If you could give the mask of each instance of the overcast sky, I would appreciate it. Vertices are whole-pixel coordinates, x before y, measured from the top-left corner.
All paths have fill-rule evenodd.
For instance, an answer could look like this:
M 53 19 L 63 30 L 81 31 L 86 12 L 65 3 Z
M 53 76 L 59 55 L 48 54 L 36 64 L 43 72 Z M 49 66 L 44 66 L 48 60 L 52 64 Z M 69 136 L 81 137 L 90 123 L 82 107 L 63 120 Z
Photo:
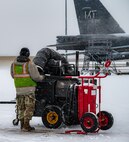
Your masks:
M 24 47 L 28 47 L 31 51 L 31 55 L 35 55 L 37 51 L 49 44 L 55 44 L 56 42 L 56 36 L 59 35 L 64 35 L 65 31 L 64 20 L 64 6 L 65 0 L 0 0 L 0 56 L 13 56 L 18 55 L 19 50 L 24 46 Z M 117 20 L 121 27 L 128 33 L 129 33 L 129 0 L 101 0 L 101 1 L 111 13 L 113 17 Z M 75 34 L 79 34 L 79 32 L 73 2 L 73 0 L 67 0 L 68 2 L 68 34 L 72 35 Z

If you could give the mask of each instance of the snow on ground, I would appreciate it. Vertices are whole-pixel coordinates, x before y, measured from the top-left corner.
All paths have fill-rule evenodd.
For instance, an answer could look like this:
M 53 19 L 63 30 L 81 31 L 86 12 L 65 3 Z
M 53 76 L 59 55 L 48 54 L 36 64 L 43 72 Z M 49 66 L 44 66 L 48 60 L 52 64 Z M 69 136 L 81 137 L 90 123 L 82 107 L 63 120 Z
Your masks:
M 36 132 L 29 132 L 25 133 L 20 131 L 20 126 L 13 126 L 12 121 L 15 117 L 15 105 L 13 104 L 0 104 L 0 142 L 18 142 L 16 141 L 23 142 L 60 142 L 60 141 L 64 142 L 68 142 L 72 141 L 77 142 L 129 142 L 129 84 L 129 76 L 127 75 L 119 76 L 113 75 L 101 80 L 103 81 L 101 82 L 102 86 L 102 110 L 105 110 L 111 112 L 114 117 L 114 124 L 112 128 L 106 131 L 101 131 L 100 129 L 99 133 L 93 134 L 84 135 L 72 134 L 58 134 L 55 132 L 64 132 L 65 130 L 74 129 L 81 129 L 79 125 L 70 127 L 62 126 L 61 128 L 54 130 L 49 131 L 49 129 L 47 129 L 43 126 L 42 122 L 40 117 L 33 117 L 31 124 L 36 128 Z M 0 73 L 2 73 L 1 77 L 2 83 L 2 88 L 0 88 L 0 90 L 2 93 L 0 96 L 0 101 L 3 100 L 13 100 L 15 97 L 15 92 L 13 86 L 13 82 L 10 77 L 8 69 L 4 69 L 3 73 L 1 69 Z M 45 129 L 47 133 L 44 131 Z

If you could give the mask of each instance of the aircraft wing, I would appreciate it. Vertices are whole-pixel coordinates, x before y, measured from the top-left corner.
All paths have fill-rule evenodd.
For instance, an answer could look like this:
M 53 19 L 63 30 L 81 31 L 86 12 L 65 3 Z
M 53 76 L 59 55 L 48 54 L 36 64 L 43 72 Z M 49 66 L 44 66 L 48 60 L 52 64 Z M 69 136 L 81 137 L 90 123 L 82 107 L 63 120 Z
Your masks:
M 112 47 L 111 46 L 112 50 L 119 52 L 125 52 L 129 51 L 129 45 L 125 45 L 121 46 Z

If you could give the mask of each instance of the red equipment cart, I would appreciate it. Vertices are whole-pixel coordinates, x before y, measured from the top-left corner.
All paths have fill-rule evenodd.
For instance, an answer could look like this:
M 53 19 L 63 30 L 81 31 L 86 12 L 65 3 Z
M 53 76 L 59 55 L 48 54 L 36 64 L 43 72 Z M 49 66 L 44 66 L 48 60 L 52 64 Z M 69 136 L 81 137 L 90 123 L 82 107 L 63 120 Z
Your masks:
M 84 132 L 75 130 L 66 131 L 66 133 L 76 132 L 79 134 L 90 133 L 97 132 L 101 129 L 102 130 L 106 130 L 111 128 L 113 124 L 114 120 L 112 114 L 106 111 L 101 111 L 101 79 L 106 77 L 109 74 L 107 73 L 104 75 L 100 75 L 100 73 L 98 73 L 94 76 L 78 76 L 79 79 L 81 79 L 81 84 L 77 86 L 78 90 L 78 117 L 80 121 L 80 124 Z M 106 63 L 106 68 L 107 66 L 107 61 Z M 71 78 L 70 75 L 69 77 Z

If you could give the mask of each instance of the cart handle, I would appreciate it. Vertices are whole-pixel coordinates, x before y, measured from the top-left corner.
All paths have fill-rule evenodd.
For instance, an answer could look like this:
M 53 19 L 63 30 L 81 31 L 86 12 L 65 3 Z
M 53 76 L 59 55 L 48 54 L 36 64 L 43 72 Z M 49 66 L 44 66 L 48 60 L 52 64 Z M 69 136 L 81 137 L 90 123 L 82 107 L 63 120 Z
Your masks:
M 65 78 L 69 79 L 74 78 L 78 78 L 76 79 L 80 78 L 82 79 L 85 78 L 95 78 L 99 75 L 98 74 L 94 76 L 65 76 Z M 99 72 L 99 74 L 100 74 L 100 73 Z
M 105 75 L 100 75 L 100 73 L 99 71 L 96 75 L 92 76 L 65 76 L 65 78 L 79 78 L 83 79 L 84 78 L 89 78 L 87 79 L 92 78 L 104 78 L 108 76 L 108 73 L 105 73 Z

